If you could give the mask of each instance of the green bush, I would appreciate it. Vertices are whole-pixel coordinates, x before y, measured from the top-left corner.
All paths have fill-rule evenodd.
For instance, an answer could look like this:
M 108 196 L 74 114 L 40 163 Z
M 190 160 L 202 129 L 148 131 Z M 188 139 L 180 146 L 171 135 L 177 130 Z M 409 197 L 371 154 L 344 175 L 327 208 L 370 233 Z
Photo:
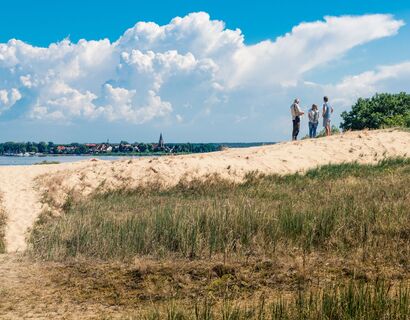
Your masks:
M 351 111 L 342 113 L 341 116 L 343 120 L 340 126 L 343 130 L 377 129 L 387 127 L 410 127 L 410 95 L 403 92 L 398 94 L 391 94 L 385 93 L 381 94 L 377 94 L 371 98 L 367 99 L 359 98 L 355 105 L 353 106 Z

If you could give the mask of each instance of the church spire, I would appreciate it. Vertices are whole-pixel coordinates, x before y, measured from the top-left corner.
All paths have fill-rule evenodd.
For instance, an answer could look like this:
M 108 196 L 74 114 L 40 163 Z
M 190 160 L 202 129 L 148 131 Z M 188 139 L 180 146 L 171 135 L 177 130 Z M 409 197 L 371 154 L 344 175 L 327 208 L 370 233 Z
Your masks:
M 164 142 L 163 137 L 161 132 L 160 135 L 158 146 L 159 148 L 163 148 L 164 146 Z

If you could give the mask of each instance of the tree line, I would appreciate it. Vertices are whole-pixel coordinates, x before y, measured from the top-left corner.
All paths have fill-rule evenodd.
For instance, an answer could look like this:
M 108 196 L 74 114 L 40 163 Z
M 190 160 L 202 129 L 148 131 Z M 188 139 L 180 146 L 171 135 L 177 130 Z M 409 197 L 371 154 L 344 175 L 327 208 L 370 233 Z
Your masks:
M 222 144 L 185 143 L 165 144 L 163 147 L 159 148 L 157 144 L 151 143 L 135 143 L 131 144 L 123 140 L 121 143 L 113 144 L 108 143 L 90 144 L 75 143 L 65 144 L 56 144 L 52 142 L 8 142 L 0 143 L 0 154 L 2 155 L 35 154 L 70 154 L 74 155 L 91 154 L 135 154 L 166 153 L 198 153 L 218 151 L 222 148 Z

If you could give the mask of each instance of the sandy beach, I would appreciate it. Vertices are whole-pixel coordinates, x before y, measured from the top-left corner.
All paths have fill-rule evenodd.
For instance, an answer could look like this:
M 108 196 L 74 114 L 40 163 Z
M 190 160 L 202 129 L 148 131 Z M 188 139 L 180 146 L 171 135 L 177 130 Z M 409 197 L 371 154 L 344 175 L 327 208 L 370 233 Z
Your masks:
M 77 163 L 33 166 L 0 167 L 0 190 L 3 200 L 2 206 L 7 215 L 6 244 L 8 252 L 24 251 L 26 247 L 25 237 L 38 216 L 45 207 L 41 199 L 45 194 L 53 204 L 52 210 L 57 210 L 64 202 L 69 194 L 87 196 L 96 190 L 103 191 L 121 188 L 130 188 L 149 183 L 159 183 L 165 186 L 175 185 L 182 179 L 194 179 L 216 174 L 223 178 L 235 181 L 241 181 L 247 173 L 255 171 L 267 174 L 284 174 L 304 171 L 322 165 L 348 162 L 373 163 L 388 157 L 406 157 L 410 155 L 410 132 L 395 130 L 379 130 L 374 131 L 350 132 L 328 138 L 280 143 L 275 145 L 242 149 L 230 149 L 215 153 L 110 161 L 85 161 Z

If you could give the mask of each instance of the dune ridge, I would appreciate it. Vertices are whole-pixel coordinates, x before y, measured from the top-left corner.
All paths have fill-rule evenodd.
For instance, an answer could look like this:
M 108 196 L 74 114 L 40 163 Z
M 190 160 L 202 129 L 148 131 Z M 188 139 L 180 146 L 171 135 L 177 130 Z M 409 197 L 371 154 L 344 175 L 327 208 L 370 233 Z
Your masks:
M 327 138 L 279 143 L 274 145 L 241 149 L 230 149 L 214 153 L 134 159 L 127 159 L 116 161 L 85 161 L 78 163 L 39 166 L 7 167 L 0 168 L 0 190 L 3 194 L 3 206 L 8 217 L 6 232 L 6 245 L 9 252 L 22 251 L 26 248 L 25 235 L 43 209 L 58 210 L 64 203 L 69 195 L 86 196 L 97 190 L 106 191 L 122 188 L 131 188 L 151 183 L 159 183 L 165 187 L 177 184 L 181 179 L 190 180 L 216 174 L 222 178 L 240 182 L 248 172 L 256 171 L 267 174 L 285 174 L 304 171 L 322 165 L 356 161 L 360 163 L 375 163 L 385 158 L 410 156 L 410 132 L 390 129 L 371 131 L 349 132 Z M 43 203 L 43 196 L 47 197 L 47 203 Z

